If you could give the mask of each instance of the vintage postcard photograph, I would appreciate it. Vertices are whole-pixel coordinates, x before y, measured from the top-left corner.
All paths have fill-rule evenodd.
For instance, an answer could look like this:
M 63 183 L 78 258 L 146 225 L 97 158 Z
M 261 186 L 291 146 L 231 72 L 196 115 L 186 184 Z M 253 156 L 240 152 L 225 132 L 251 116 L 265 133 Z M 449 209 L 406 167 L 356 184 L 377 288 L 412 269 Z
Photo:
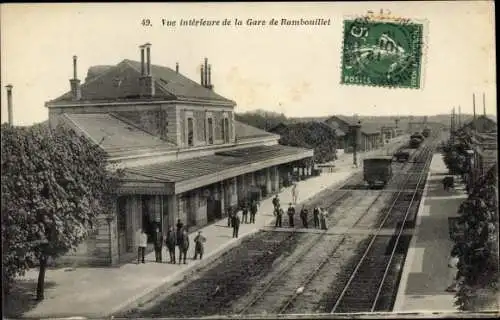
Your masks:
M 488 318 L 500 315 L 498 173 L 495 12 L 494 1 L 352 2 L 26 3 L 0 4 L 1 123 L 2 313 L 7 319 L 216 318 L 302 319 L 391 318 Z

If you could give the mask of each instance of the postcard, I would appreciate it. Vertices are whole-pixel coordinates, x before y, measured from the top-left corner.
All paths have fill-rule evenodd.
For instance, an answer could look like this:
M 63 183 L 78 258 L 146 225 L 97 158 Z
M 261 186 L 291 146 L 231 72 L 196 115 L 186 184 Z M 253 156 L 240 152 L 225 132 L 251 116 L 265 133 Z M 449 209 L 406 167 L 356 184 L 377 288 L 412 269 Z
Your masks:
M 1 5 L 2 225 L 2 273 L 4 312 L 8 318 L 140 318 L 221 317 L 296 318 L 365 317 L 379 318 L 458 317 L 488 317 L 498 314 L 498 202 L 495 25 L 493 1 L 438 1 L 384 2 L 352 2 L 57 3 L 5 3 Z

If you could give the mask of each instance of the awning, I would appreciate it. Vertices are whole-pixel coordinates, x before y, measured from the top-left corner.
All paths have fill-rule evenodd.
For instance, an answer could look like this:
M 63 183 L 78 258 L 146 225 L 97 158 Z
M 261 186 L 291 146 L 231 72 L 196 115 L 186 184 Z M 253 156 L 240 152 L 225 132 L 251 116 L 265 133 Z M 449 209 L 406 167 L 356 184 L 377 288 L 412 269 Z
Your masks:
M 313 157 L 313 150 L 279 145 L 272 145 L 238 149 L 229 151 L 218 152 L 213 155 L 183 160 L 157 163 L 149 165 L 130 168 L 125 169 L 124 183 L 119 193 L 140 193 L 169 194 L 178 194 L 204 186 L 244 174 L 254 172 L 266 168 L 307 158 Z

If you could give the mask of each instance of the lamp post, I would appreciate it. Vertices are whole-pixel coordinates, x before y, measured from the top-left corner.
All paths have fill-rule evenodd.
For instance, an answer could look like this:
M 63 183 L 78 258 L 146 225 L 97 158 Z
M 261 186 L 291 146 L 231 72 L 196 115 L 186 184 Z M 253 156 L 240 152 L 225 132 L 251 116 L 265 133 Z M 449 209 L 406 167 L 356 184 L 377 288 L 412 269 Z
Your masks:
M 359 121 L 355 124 L 353 124 L 349 126 L 352 138 L 353 156 L 353 165 L 358 168 L 357 159 L 357 149 L 359 142 L 359 138 L 361 125 L 361 121 Z

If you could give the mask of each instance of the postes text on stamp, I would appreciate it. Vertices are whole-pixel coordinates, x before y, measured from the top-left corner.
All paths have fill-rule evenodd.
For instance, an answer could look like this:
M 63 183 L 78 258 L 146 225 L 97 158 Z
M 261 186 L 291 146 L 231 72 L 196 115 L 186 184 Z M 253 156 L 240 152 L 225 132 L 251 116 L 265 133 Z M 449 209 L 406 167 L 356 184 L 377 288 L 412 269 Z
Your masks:
M 364 18 L 344 20 L 344 25 L 341 79 L 341 84 L 378 86 L 383 87 L 420 89 L 421 80 L 422 42 L 423 25 L 406 20 L 402 21 L 375 21 Z

